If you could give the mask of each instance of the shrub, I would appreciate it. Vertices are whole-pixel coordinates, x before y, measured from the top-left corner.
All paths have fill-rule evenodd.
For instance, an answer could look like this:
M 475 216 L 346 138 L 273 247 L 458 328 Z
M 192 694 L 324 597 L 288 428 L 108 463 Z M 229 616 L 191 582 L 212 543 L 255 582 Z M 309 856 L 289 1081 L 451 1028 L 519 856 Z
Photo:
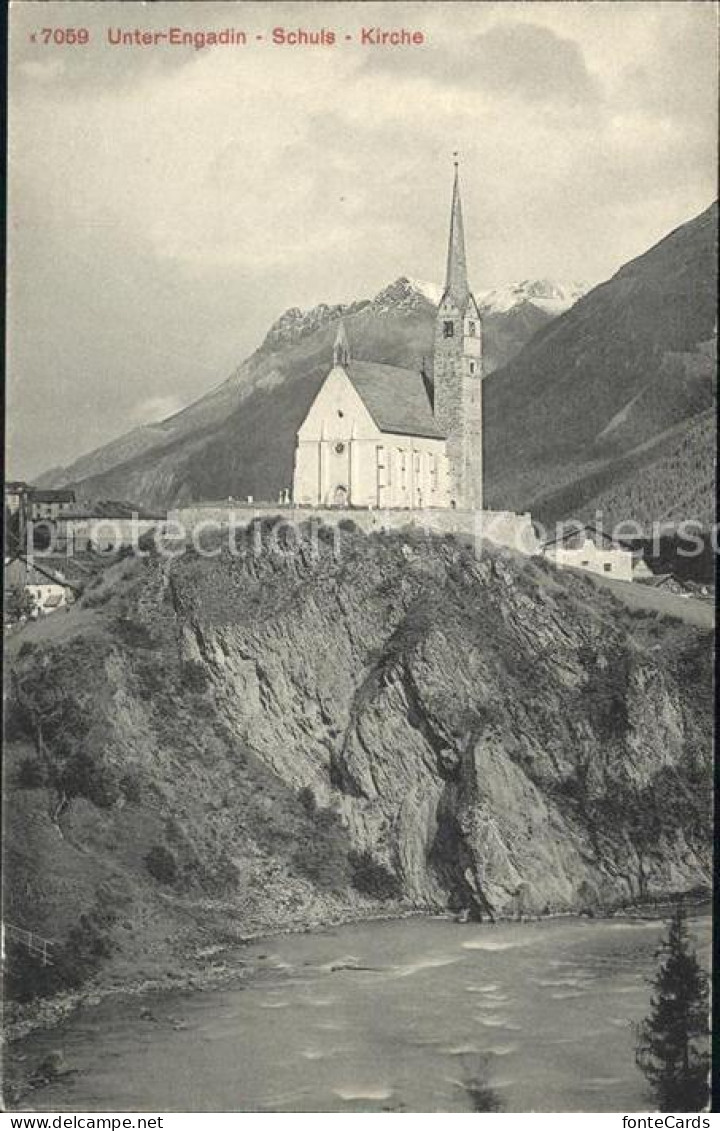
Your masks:
M 134 803 L 139 803 L 142 795 L 140 775 L 135 771 L 129 771 L 121 777 L 119 785 L 121 792 L 127 802 Z
M 33 737 L 33 730 L 31 721 L 28 711 L 14 698 L 9 698 L 6 704 L 4 727 L 5 741 L 10 742 Z
M 347 885 L 347 857 L 342 851 L 331 845 L 326 841 L 311 839 L 302 843 L 296 850 L 293 856 L 293 862 L 299 872 L 321 889 L 338 891 Z
M 348 858 L 351 870 L 351 883 L 356 890 L 375 899 L 383 900 L 399 898 L 403 892 L 398 877 L 381 862 L 375 859 L 368 850 L 361 853 L 350 851 Z
M 222 896 L 236 889 L 239 881 L 239 871 L 237 865 L 226 857 L 222 857 L 211 863 L 203 863 L 197 858 L 189 862 L 183 869 L 183 880 L 187 883 L 196 882 L 207 893 L 214 896 Z
M 5 960 L 4 991 L 6 999 L 22 1003 L 28 1002 L 38 997 L 44 997 L 62 987 L 59 981 L 54 958 L 53 965 L 43 966 L 41 958 L 37 955 L 29 952 L 24 945 L 9 936 L 5 944 Z
M 120 616 L 115 619 L 113 626 L 115 633 L 122 643 L 131 648 L 150 648 L 154 645 L 151 633 L 145 625 L 125 616 Z
M 305 812 L 309 817 L 313 817 L 317 808 L 315 797 L 313 791 L 309 786 L 305 786 L 298 792 L 298 798 Z
M 158 882 L 169 885 L 176 881 L 178 872 L 176 859 L 173 853 L 162 845 L 154 845 L 145 857 L 145 863 L 149 872 Z
M 45 767 L 39 759 L 31 757 L 25 757 L 18 767 L 16 779 L 16 784 L 19 789 L 34 789 L 44 787 L 47 783 L 47 772 Z
M 83 595 L 82 602 L 83 607 L 88 608 L 93 608 L 100 607 L 108 603 L 112 594 L 110 588 L 100 589 L 96 591 L 89 590 Z
M 156 541 L 156 531 L 153 529 L 143 534 L 138 540 L 138 549 L 146 554 L 155 552 L 157 550 Z
M 304 837 L 293 855 L 293 862 L 298 871 L 309 879 L 318 887 L 325 890 L 340 890 L 346 887 L 349 881 L 348 849 L 349 845 L 347 832 L 339 816 L 332 809 L 315 807 L 308 822 L 308 835 Z
M 182 674 L 182 681 L 184 686 L 189 690 L 197 693 L 201 693 L 207 690 L 209 683 L 209 679 L 205 667 L 201 662 L 190 660 L 183 663 Z
M 111 956 L 115 947 L 107 927 L 112 925 L 112 917 L 106 917 L 102 923 L 92 914 L 80 916 L 79 923 L 72 929 L 56 963 L 58 971 L 66 986 L 72 988 L 80 985 L 97 971 L 103 960 Z
M 70 798 L 80 796 L 84 797 L 100 808 L 109 808 L 119 800 L 121 792 L 120 780 L 117 774 L 102 756 L 94 757 L 87 748 L 81 746 L 72 752 L 59 774 L 59 788 Z

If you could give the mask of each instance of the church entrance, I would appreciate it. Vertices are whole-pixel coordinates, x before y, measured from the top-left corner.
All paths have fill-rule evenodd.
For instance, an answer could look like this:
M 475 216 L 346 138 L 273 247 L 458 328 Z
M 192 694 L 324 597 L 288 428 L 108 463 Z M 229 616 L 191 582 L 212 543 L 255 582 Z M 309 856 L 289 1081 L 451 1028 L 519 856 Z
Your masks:
M 334 490 L 331 497 L 331 506 L 336 507 L 347 507 L 349 501 L 347 488 L 339 484 Z

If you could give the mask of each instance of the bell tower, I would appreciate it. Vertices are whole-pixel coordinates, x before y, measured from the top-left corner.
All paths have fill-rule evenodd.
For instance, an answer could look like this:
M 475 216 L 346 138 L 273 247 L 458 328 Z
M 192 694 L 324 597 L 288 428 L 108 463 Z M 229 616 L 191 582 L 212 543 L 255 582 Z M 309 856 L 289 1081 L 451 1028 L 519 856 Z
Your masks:
M 434 410 L 439 426 L 446 436 L 451 499 L 459 509 L 483 509 L 482 390 L 482 328 L 477 304 L 469 288 L 459 178 L 458 160 L 456 153 L 445 286 L 437 312 L 434 345 Z

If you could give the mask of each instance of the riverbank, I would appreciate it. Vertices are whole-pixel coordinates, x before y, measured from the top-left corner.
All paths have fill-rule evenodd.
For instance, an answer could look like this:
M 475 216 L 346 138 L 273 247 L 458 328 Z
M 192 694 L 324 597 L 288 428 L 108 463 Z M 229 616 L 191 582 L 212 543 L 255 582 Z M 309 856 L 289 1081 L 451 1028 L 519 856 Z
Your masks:
M 161 977 L 140 979 L 122 984 L 104 984 L 101 978 L 91 980 L 82 988 L 25 1004 L 6 1002 L 3 1028 L 5 1041 L 9 1044 L 21 1040 L 37 1030 L 49 1030 L 64 1022 L 79 1008 L 97 1005 L 110 998 L 124 999 L 148 996 L 155 993 L 212 990 L 236 980 L 246 979 L 258 971 L 244 963 L 242 957 L 243 949 L 249 944 L 291 935 L 314 933 L 356 923 L 368 923 L 428 916 L 434 913 L 425 910 L 396 907 L 373 915 L 349 911 L 346 915 L 333 917 L 322 923 L 292 924 L 272 930 L 251 932 L 242 936 L 237 942 L 213 947 L 211 956 L 207 951 L 187 957 L 188 968 L 171 970 Z M 201 960 L 213 957 L 209 965 Z
M 211 951 L 187 957 L 188 968 L 174 969 L 157 978 L 144 978 L 122 984 L 103 984 L 100 979 L 90 982 L 83 988 L 22 1005 L 6 1002 L 3 1029 L 5 1042 L 9 1044 L 21 1040 L 37 1030 L 50 1030 L 65 1021 L 79 1008 L 98 1005 L 109 998 L 136 998 L 157 993 L 212 990 L 232 982 L 248 979 L 261 971 L 243 962 L 243 949 L 253 943 L 296 934 L 319 933 L 355 923 L 369 923 L 421 918 L 455 919 L 454 913 L 396 906 L 374 915 L 355 911 L 330 918 L 322 923 L 289 924 L 280 928 L 247 933 L 235 943 L 215 946 Z M 674 904 L 671 898 L 664 902 L 640 903 L 621 908 L 596 911 L 590 916 L 582 912 L 559 912 L 544 916 L 526 916 L 522 921 L 527 923 L 545 919 L 589 917 L 600 920 L 619 918 L 656 920 L 671 916 Z M 686 898 L 685 904 L 691 914 L 711 913 L 710 897 Z M 500 916 L 498 923 L 514 921 Z M 211 958 L 210 964 L 201 960 Z
M 621 916 L 598 919 L 560 916 L 524 923 L 458 924 L 442 916 L 416 916 L 400 921 L 354 923 L 321 932 L 295 933 L 249 944 L 239 956 L 244 962 L 239 978 L 202 993 L 175 991 L 106 1002 L 77 1012 L 59 1031 L 37 1032 L 9 1050 L 16 1089 L 46 1066 L 59 1068 L 48 1084 L 8 1096 L 10 1108 L 36 1112 L 177 1111 L 467 1111 L 468 1099 L 462 1082 L 482 1079 L 505 1111 L 567 1111 L 644 1110 L 644 1081 L 635 1067 L 632 1025 L 647 1015 L 658 947 L 666 932 L 664 921 Z M 691 934 L 703 965 L 709 958 L 710 920 L 691 918 Z

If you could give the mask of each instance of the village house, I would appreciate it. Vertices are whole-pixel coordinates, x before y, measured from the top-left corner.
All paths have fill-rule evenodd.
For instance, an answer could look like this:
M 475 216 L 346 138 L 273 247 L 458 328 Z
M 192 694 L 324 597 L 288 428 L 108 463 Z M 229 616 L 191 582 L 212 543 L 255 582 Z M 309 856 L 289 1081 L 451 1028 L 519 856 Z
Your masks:
M 61 489 L 57 490 L 30 488 L 27 497 L 27 518 L 34 522 L 48 520 L 52 521 L 56 520 L 75 503 L 75 491 L 68 489 Z
M 662 573 L 640 578 L 647 587 L 683 597 L 689 597 L 693 596 L 704 597 L 710 596 L 707 586 L 700 585 L 694 586 L 692 582 L 687 582 L 671 573 Z
M 9 481 L 4 484 L 4 502 L 6 511 L 12 515 L 25 512 L 27 499 L 30 489 L 27 483 L 23 481 Z
M 559 566 L 576 568 L 621 580 L 630 581 L 653 577 L 643 558 L 642 553 L 616 540 L 592 525 L 583 526 L 575 524 L 555 538 L 544 543 L 541 551 L 544 556 Z
M 75 602 L 75 588 L 67 581 L 62 572 L 47 568 L 40 565 L 32 559 L 20 556 L 4 562 L 4 580 L 6 595 L 14 591 L 24 591 L 30 598 L 33 604 L 29 615 L 33 618 L 46 615 Z
M 35 488 L 22 481 L 11 481 L 4 484 L 5 510 L 5 527 L 6 547 L 13 553 L 29 549 L 27 542 L 29 522 L 33 524 L 33 544 L 51 541 L 55 534 L 58 521 L 75 502 L 75 492 L 69 489 L 51 490 Z

